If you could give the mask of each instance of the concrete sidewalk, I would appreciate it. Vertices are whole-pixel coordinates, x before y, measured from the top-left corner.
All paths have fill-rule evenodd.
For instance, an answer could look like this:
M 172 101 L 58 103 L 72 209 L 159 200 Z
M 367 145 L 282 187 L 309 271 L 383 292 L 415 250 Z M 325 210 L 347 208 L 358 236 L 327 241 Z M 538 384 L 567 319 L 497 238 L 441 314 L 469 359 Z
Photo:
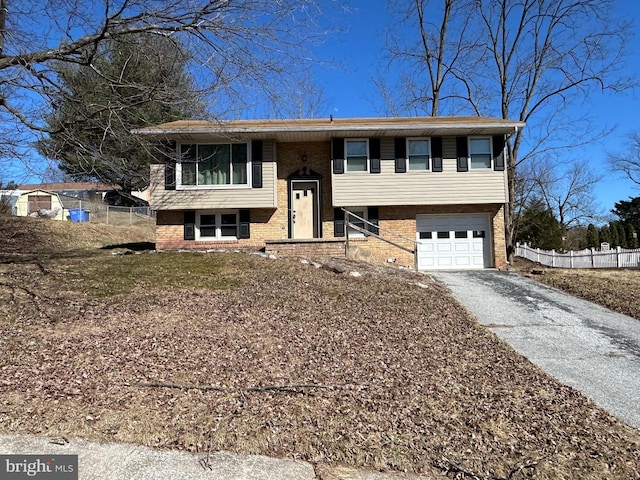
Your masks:
M 207 458 L 206 454 L 196 454 L 187 452 L 158 450 L 134 445 L 113 443 L 91 442 L 80 439 L 73 439 L 68 443 L 60 445 L 51 442 L 50 438 L 20 435 L 0 435 L 0 454 L 55 454 L 78 455 L 79 479 L 112 480 L 174 480 L 209 479 L 232 480 L 270 480 L 275 479 L 298 480 L 314 480 L 316 476 L 313 466 L 309 463 L 252 455 L 241 455 L 224 452 L 213 453 L 208 459 L 208 466 L 203 466 L 200 461 Z
M 274 458 L 257 455 L 245 455 L 226 452 L 215 452 L 210 455 L 168 450 L 162 450 L 128 444 L 112 443 L 72 439 L 68 442 L 52 443 L 52 439 L 46 437 L 25 435 L 0 435 L 0 455 L 78 455 L 78 480 L 182 480 L 205 479 L 228 480 L 446 480 L 445 476 L 437 474 L 419 475 L 400 473 L 383 473 L 328 464 L 320 465 L 315 470 L 313 465 L 307 462 Z M 0 480 L 4 471 L 0 464 Z

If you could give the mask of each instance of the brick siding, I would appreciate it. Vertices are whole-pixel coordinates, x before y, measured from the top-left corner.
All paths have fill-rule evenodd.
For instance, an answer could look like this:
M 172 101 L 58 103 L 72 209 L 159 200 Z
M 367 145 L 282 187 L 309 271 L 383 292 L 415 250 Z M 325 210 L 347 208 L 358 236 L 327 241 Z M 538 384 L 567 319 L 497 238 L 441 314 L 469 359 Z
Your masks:
M 156 246 L 158 250 L 237 248 L 255 249 L 264 248 L 275 253 L 291 255 L 296 249 L 302 254 L 311 256 L 314 252 L 326 256 L 344 255 L 344 243 L 321 243 L 313 242 L 308 245 L 294 246 L 290 243 L 279 243 L 266 246 L 266 241 L 287 239 L 289 235 L 288 214 L 288 176 L 311 170 L 322 176 L 322 207 L 321 218 L 322 238 L 333 239 L 334 211 L 331 196 L 331 164 L 330 141 L 306 143 L 277 143 L 277 209 L 252 209 L 250 213 L 251 238 L 228 242 L 187 241 L 183 239 L 183 223 L 184 213 L 180 211 L 157 211 Z M 379 206 L 379 227 L 401 234 L 409 240 L 389 238 L 409 248 L 413 248 L 413 242 L 416 236 L 416 216 L 423 214 L 444 214 L 489 213 L 492 220 L 493 266 L 501 269 L 506 267 L 506 258 L 504 228 L 504 210 L 502 205 L 444 205 L 440 206 Z M 351 239 L 349 255 L 358 258 L 383 261 L 391 258 L 399 265 L 414 266 L 414 259 L 411 254 L 375 238 Z M 303 154 L 307 160 L 303 162 Z

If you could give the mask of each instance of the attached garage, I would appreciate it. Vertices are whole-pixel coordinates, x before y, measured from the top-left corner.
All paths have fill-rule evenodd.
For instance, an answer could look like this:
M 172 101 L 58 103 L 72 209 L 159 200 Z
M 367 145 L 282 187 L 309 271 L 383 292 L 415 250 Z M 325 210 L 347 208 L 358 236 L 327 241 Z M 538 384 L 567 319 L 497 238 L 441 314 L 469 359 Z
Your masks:
M 489 214 L 458 214 L 456 215 L 418 215 L 416 219 L 418 270 L 456 269 L 479 269 L 492 267 L 491 242 L 491 223 Z

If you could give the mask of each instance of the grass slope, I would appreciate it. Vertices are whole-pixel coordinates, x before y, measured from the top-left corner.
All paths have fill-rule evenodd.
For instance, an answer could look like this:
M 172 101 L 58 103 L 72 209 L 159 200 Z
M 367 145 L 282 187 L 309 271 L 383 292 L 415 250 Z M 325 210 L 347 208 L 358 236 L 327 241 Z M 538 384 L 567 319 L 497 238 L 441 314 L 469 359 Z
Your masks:
M 147 254 L 118 256 L 87 250 L 71 255 L 56 255 L 69 240 L 50 232 L 52 251 L 24 259 L 15 249 L 0 258 L 0 329 L 0 431 L 105 439 L 205 452 L 220 449 L 300 458 L 320 464 L 335 463 L 376 469 L 448 474 L 451 478 L 634 479 L 640 475 L 640 434 L 620 423 L 576 391 L 553 380 L 478 325 L 441 287 L 424 277 L 393 269 L 332 260 L 363 275 L 358 278 L 286 259 L 273 260 L 245 254 Z

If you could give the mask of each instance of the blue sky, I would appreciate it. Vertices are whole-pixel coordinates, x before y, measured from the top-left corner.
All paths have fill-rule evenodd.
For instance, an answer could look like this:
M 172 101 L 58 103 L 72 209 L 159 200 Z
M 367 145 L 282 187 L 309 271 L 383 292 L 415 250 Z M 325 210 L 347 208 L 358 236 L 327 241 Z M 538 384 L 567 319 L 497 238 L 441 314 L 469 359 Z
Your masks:
M 386 10 L 387 0 L 348 0 L 349 11 L 326 11 L 326 15 L 334 15 L 330 22 L 335 25 L 342 25 L 342 31 L 329 35 L 324 44 L 315 50 L 316 60 L 323 61 L 314 70 L 315 80 L 323 87 L 327 105 L 326 115 L 332 114 L 338 117 L 364 117 L 381 116 L 385 114 L 372 81 L 381 71 L 385 49 L 385 32 L 390 18 Z M 634 92 L 629 92 L 619 95 L 610 94 L 592 97 L 587 104 L 591 116 L 602 126 L 613 130 L 609 137 L 598 143 L 582 150 L 578 157 L 589 163 L 595 170 L 603 175 L 604 179 L 594 192 L 598 202 L 605 211 L 610 210 L 615 202 L 633 196 L 640 195 L 640 189 L 619 175 L 608 170 L 606 158 L 608 152 L 622 152 L 626 135 L 633 131 L 640 131 L 640 88 Z M 628 70 L 640 77 L 640 0 L 617 0 L 617 12 L 635 22 L 635 37 L 629 49 Z M 16 175 L 18 181 L 38 181 L 35 177 L 26 178 Z M 4 172 L 0 180 L 7 181 L 13 178 Z M 575 106 L 584 109 L 585 105 Z
M 371 81 L 380 69 L 385 48 L 384 32 L 389 20 L 385 7 L 387 0 L 350 0 L 350 11 L 343 14 L 341 22 L 345 26 L 345 32 L 332 35 L 318 51 L 319 56 L 330 63 L 339 64 L 337 68 L 319 68 L 315 69 L 316 80 L 323 86 L 328 106 L 328 114 L 340 117 L 368 117 L 385 115 L 375 101 L 377 92 Z M 640 89 L 622 94 L 609 94 L 591 97 L 586 105 L 597 125 L 612 129 L 612 133 L 605 139 L 580 151 L 572 154 L 572 158 L 582 158 L 605 177 L 596 188 L 594 194 L 601 207 L 608 212 L 617 201 L 640 195 L 640 189 L 619 174 L 610 172 L 606 161 L 608 152 L 622 153 L 626 135 L 633 131 L 640 131 Z M 621 14 L 635 23 L 633 45 L 629 45 L 628 70 L 640 77 L 640 0 L 618 0 L 616 6 Z M 584 104 L 575 108 L 585 108 Z

